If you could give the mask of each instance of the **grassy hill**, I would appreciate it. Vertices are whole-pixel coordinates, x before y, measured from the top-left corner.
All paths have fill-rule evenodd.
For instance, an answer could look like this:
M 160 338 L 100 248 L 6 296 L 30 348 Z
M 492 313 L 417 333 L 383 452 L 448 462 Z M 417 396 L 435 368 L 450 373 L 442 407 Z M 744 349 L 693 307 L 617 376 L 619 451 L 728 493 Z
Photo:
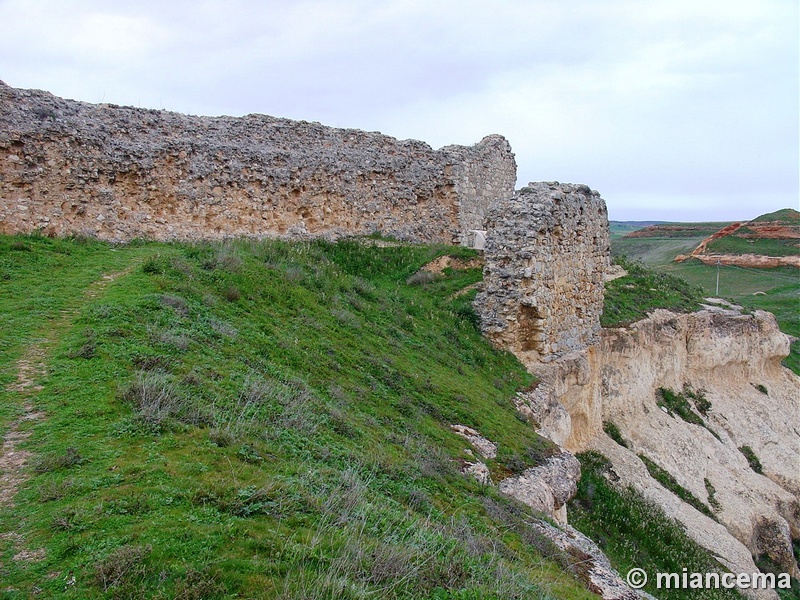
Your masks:
M 797 224 L 800 220 L 800 212 L 793 209 L 786 208 L 770 213 L 762 215 L 753 220 L 755 222 L 781 222 L 789 224 Z
M 619 238 L 633 232 L 661 222 L 647 221 L 609 221 L 609 232 L 611 239 Z
M 482 278 L 480 268 L 447 269 L 439 276 L 417 273 L 420 267 L 438 256 L 472 257 L 471 249 L 404 245 L 383 247 L 355 241 L 298 243 L 243 241 L 195 244 L 134 243 L 118 247 L 90 240 L 34 237 L 0 237 L 0 430 L 7 442 L 0 498 L 0 597 L 8 598 L 277 598 L 583 599 L 593 597 L 575 577 L 583 561 L 560 553 L 529 524 L 542 516 L 461 474 L 460 465 L 475 460 L 450 424 L 470 425 L 500 445 L 497 458 L 487 462 L 495 481 L 539 463 L 554 450 L 512 407 L 511 396 L 533 380 L 512 355 L 494 350 L 479 333 L 471 306 L 474 293 L 454 294 Z M 633 557 L 654 570 L 668 570 L 675 556 L 693 557 L 686 566 L 705 571 L 712 560 L 654 507 L 640 508 L 642 540 L 627 527 L 631 492 L 606 487 L 595 497 L 592 480 L 581 488 L 580 524 L 597 535 L 621 569 Z M 29 453 L 22 469 L 7 458 Z M 674 589 L 668 598 L 691 597 Z

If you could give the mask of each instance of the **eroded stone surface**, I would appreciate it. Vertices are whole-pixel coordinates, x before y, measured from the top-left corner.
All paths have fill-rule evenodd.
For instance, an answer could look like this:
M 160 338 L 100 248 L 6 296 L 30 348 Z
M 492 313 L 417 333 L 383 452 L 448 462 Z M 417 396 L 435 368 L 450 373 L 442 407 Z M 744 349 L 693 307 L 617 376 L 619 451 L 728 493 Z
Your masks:
M 485 249 L 484 288 L 476 297 L 475 306 L 480 317 L 483 332 L 498 346 L 538 360 L 543 360 L 585 348 L 595 339 L 600 329 L 599 318 L 603 307 L 604 273 L 609 264 L 608 220 L 605 203 L 596 192 L 583 185 L 537 182 L 517 191 L 513 197 L 496 202 L 488 209 L 486 220 L 487 237 Z
M 565 446 L 573 452 L 596 449 L 611 459 L 621 484 L 633 487 L 683 524 L 689 536 L 720 558 L 721 562 L 735 572 L 756 572 L 752 556 L 767 553 L 789 573 L 798 573 L 791 556 L 791 538 L 797 538 L 800 525 L 800 379 L 780 363 L 789 350 L 788 338 L 779 331 L 773 315 L 757 310 L 753 315 L 716 307 L 690 314 L 655 311 L 651 316 L 628 327 L 603 331 L 601 342 L 585 350 L 546 364 L 529 364 L 570 415 L 571 431 Z M 659 408 L 657 390 L 662 387 L 679 392 L 687 385 L 703 392 L 712 405 L 704 419 L 708 428 L 688 422 Z M 714 489 L 715 521 L 684 502 L 652 478 L 638 455 L 645 455 L 671 474 L 678 483 L 711 508 L 710 489 Z M 614 421 L 630 449 L 617 445 L 603 431 L 603 421 Z M 762 464 L 763 474 L 755 473 L 739 448 L 749 445 Z
M 490 459 L 494 459 L 497 455 L 497 445 L 483 436 L 476 430 L 467 426 L 455 424 L 457 425 L 451 425 L 451 430 L 458 435 L 466 439 L 479 453 L 483 458 Z
M 547 459 L 543 464 L 524 471 L 521 475 L 507 478 L 500 482 L 499 491 L 553 518 L 566 525 L 566 511 L 562 509 L 565 505 L 577 492 L 577 483 L 580 477 L 580 464 L 574 456 L 567 452 L 562 452 Z
M 138 237 L 161 239 L 216 238 L 235 236 L 278 236 L 293 237 L 359 235 L 380 231 L 403 240 L 449 243 L 471 242 L 470 229 L 481 229 L 486 208 L 495 199 L 512 196 L 516 178 L 516 165 L 509 144 L 501 135 L 490 135 L 472 147 L 448 146 L 436 151 L 421 141 L 395 139 L 381 134 L 259 115 L 240 117 L 196 117 L 170 112 L 64 100 L 42 91 L 13 89 L 0 83 L 0 233 L 41 231 L 59 235 L 78 233 L 118 242 Z

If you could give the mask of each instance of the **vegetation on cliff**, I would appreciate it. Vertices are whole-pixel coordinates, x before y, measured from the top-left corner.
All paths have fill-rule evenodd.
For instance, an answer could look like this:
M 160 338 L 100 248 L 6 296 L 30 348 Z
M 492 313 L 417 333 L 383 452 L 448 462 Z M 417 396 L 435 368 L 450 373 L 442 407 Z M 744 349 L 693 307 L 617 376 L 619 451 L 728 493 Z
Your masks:
M 631 488 L 622 488 L 612 483 L 615 476 L 610 460 L 596 452 L 588 452 L 577 455 L 581 463 L 582 473 L 576 497 L 569 503 L 570 519 L 575 527 L 596 541 L 621 573 L 633 568 L 643 568 L 647 573 L 670 572 L 681 573 L 683 569 L 693 572 L 723 571 L 721 565 L 709 557 L 708 553 L 687 536 L 680 524 L 666 517 L 659 507 L 647 501 Z M 663 599 L 741 598 L 734 590 L 656 589 L 655 582 L 651 580 L 645 590 Z
M 133 598 L 313 598 L 591 598 L 569 571 L 569 561 L 526 524 L 535 514 L 460 473 L 460 464 L 475 460 L 449 426 L 454 422 L 475 427 L 503 448 L 499 461 L 486 461 L 496 478 L 510 472 L 502 457 L 533 461 L 541 441 L 529 424 L 518 418 L 509 398 L 532 380 L 513 356 L 494 350 L 476 329 L 470 294 L 452 294 L 481 278 L 480 269 L 448 270 L 425 284 L 405 282 L 422 265 L 443 253 L 471 253 L 457 248 L 406 246 L 384 248 L 351 243 L 236 242 L 209 244 L 136 243 L 116 248 L 96 241 L 3 236 L 0 240 L 0 309 L 5 324 L 0 333 L 0 430 L 31 433 L 18 449 L 31 453 L 13 505 L 0 501 L 0 560 L 4 597 Z

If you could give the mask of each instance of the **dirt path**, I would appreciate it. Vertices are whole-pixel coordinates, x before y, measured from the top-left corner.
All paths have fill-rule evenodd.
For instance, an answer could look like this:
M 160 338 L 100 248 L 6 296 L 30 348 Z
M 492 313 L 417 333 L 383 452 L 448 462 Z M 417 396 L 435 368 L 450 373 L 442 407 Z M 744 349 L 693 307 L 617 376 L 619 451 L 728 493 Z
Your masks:
M 22 415 L 10 423 L 8 430 L 3 437 L 0 449 L 0 508 L 14 506 L 14 499 L 21 486 L 28 478 L 27 466 L 32 455 L 30 451 L 19 448 L 30 436 L 32 432 L 31 424 L 44 419 L 46 414 L 35 408 L 34 398 L 43 389 L 39 382 L 46 376 L 46 360 L 47 356 L 58 340 L 59 333 L 68 330 L 70 323 L 78 314 L 82 304 L 98 297 L 107 286 L 116 279 L 131 272 L 133 265 L 124 270 L 104 276 L 90 285 L 79 300 L 72 306 L 61 310 L 58 318 L 47 325 L 47 333 L 42 337 L 31 340 L 27 350 L 16 364 L 16 381 L 8 386 L 8 391 L 16 394 L 23 411 Z M 22 536 L 16 532 L 0 532 L 0 539 L 13 540 L 16 549 L 15 560 L 40 560 L 45 557 L 43 550 L 28 551 L 24 549 Z

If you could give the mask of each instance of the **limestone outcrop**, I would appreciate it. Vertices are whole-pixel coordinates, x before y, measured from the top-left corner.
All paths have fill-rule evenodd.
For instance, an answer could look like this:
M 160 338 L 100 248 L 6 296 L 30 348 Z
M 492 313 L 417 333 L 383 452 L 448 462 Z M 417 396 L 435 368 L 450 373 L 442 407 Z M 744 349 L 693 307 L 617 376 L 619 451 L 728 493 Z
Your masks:
M 540 400 L 539 405 L 561 404 L 569 415 L 570 432 L 564 444 L 571 452 L 594 449 L 609 457 L 622 485 L 632 486 L 684 525 L 688 534 L 734 572 L 756 572 L 753 556 L 765 555 L 795 577 L 799 575 L 790 540 L 800 538 L 800 379 L 780 364 L 789 351 L 789 338 L 780 332 L 772 314 L 760 311 L 750 314 L 714 306 L 695 313 L 680 314 L 659 310 L 629 327 L 604 330 L 597 345 L 548 363 L 530 363 L 529 368 L 543 378 L 539 388 L 552 394 L 550 401 Z M 689 422 L 659 405 L 659 387 L 679 393 L 686 388 L 701 392 L 710 405 L 703 414 L 690 397 L 690 407 L 702 424 Z M 654 462 L 708 508 L 707 515 L 686 503 L 652 477 L 640 455 Z M 610 421 L 616 425 L 628 447 L 622 447 L 603 432 L 603 423 Z M 741 448 L 747 447 L 759 461 L 761 473 L 756 472 Z M 774 598 L 774 592 L 754 592 L 753 597 Z M 553 417 L 564 423 L 559 409 Z
M 509 477 L 501 481 L 499 485 L 499 491 L 553 518 L 563 525 L 567 524 L 566 503 L 575 496 L 577 489 L 577 483 L 580 478 L 580 463 L 572 454 L 563 451 L 549 458 L 540 465 L 526 470 L 521 475 Z
M 366 235 L 378 231 L 404 240 L 453 244 L 471 241 L 470 229 L 480 229 L 490 202 L 513 195 L 517 168 L 508 142 L 500 135 L 489 135 L 473 147 L 449 146 L 435 151 L 422 141 L 400 141 L 385 135 L 259 115 L 240 117 L 197 117 L 170 112 L 64 100 L 43 91 L 14 89 L 0 82 L 0 234 L 39 231 L 53 235 L 82 234 L 119 242 L 139 237 L 162 239 L 209 239 L 236 236 L 277 236 L 292 237 Z
M 529 360 L 545 360 L 588 347 L 601 329 L 599 320 L 603 304 L 603 275 L 609 263 L 608 221 L 605 204 L 598 193 L 583 185 L 540 182 L 530 184 L 515 193 L 513 197 L 501 200 L 491 206 L 486 217 L 487 236 L 485 250 L 484 289 L 477 297 L 475 303 L 483 331 L 495 344 Z

